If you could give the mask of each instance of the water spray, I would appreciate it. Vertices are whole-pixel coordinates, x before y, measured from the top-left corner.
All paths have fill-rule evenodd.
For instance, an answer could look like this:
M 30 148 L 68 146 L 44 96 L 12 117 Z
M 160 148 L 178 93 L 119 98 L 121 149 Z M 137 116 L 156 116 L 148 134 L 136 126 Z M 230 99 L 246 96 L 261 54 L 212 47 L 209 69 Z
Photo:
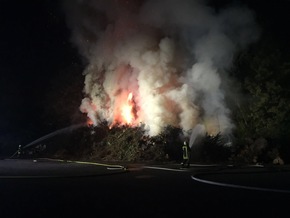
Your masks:
M 66 127 L 55 131 L 41 137 L 29 143 L 21 148 L 22 149 L 26 149 L 38 143 L 43 141 L 44 140 L 48 139 L 60 134 L 65 133 L 71 132 L 82 127 L 88 126 L 87 125 L 87 123 L 83 123 L 81 124 L 77 124 Z M 9 157 L 12 158 L 18 153 L 18 149 L 14 154 Z

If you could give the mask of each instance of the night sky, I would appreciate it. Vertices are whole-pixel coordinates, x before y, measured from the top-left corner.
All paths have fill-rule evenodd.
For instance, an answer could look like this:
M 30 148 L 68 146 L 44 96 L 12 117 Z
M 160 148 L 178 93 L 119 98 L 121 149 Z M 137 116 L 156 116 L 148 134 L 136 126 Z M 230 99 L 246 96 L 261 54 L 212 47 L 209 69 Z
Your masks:
M 80 56 L 77 51 L 70 42 L 70 31 L 67 27 L 65 21 L 65 16 L 60 1 L 38 0 L 18 1 L 2 0 L 0 2 L 0 76 L 0 147 L 15 146 L 20 142 L 27 143 L 34 138 L 39 137 L 46 132 L 52 131 L 55 126 L 62 126 L 64 123 L 49 126 L 44 111 L 48 108 L 47 101 L 49 98 L 53 82 L 62 72 L 66 72 L 70 69 L 79 74 L 81 79 L 82 67 L 82 61 Z M 288 21 L 290 8 L 290 1 L 286 0 L 266 1 L 256 1 L 246 0 L 242 1 L 255 11 L 257 19 L 261 29 L 261 33 L 269 35 L 274 41 L 279 43 L 284 50 L 290 49 L 290 42 L 289 25 Z M 217 8 L 227 4 L 229 1 L 225 0 L 223 1 L 213 1 Z M 57 123 L 59 120 L 51 120 L 51 123 Z M 53 90 L 55 96 L 58 90 Z M 84 81 L 80 81 L 81 87 Z M 65 82 L 70 83 L 62 78 Z
M 23 2 L 16 3 L 8 0 L 4 7 L 2 2 L 1 11 L 1 103 L 1 127 L 11 126 L 11 122 L 15 125 L 23 125 L 29 116 L 37 111 L 40 106 L 38 96 L 45 93 L 47 87 L 47 81 L 54 71 L 61 67 L 62 61 L 58 55 L 64 51 L 65 43 L 64 31 L 60 29 L 55 29 L 61 21 L 56 16 L 52 6 L 48 9 L 45 4 L 41 3 Z M 31 103 L 35 106 L 30 107 Z M 55 57 L 58 56 L 59 60 Z
M 26 143 L 30 140 L 50 130 L 43 122 L 44 112 L 47 107 L 46 102 L 48 94 L 51 90 L 51 86 L 52 80 L 66 68 L 73 65 L 80 60 L 77 52 L 71 45 L 69 41 L 69 32 L 65 24 L 65 18 L 59 1 L 44 1 L 1 1 L 0 6 L 0 21 L 1 25 L 0 48 L 0 91 L 0 140 L 4 143 L 17 141 L 18 142 L 22 140 Z

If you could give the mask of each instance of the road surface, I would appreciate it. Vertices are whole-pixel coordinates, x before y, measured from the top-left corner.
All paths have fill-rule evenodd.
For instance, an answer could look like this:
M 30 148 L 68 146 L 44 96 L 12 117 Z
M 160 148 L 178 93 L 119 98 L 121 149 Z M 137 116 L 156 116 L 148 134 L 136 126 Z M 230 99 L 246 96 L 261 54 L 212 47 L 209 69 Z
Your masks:
M 205 166 L 193 165 L 188 169 L 180 169 L 178 164 L 149 165 L 139 164 L 132 164 L 127 166 L 95 164 L 80 162 L 69 162 L 44 159 L 37 160 L 0 160 L 0 217 L 121 217 L 228 217 L 278 217 L 289 210 L 290 196 L 290 172 L 289 167 L 274 167 L 270 168 L 250 166 L 241 168 L 237 168 L 229 166 Z

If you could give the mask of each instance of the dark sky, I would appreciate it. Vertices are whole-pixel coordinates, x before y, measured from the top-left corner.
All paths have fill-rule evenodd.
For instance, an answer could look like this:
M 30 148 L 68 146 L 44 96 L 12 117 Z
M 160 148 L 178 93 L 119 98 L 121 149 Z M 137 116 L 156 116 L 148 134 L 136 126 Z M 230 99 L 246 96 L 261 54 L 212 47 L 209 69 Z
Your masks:
M 61 71 L 69 66 L 81 61 L 79 56 L 75 48 L 73 48 L 69 40 L 70 34 L 68 29 L 65 24 L 65 18 L 62 10 L 60 1 L 38 0 L 29 0 L 25 1 L 21 0 L 14 1 L 8 0 L 1 0 L 0 3 L 0 71 L 0 140 L 5 140 L 7 135 L 12 135 L 15 137 L 25 134 L 30 131 L 36 131 L 35 135 L 31 133 L 31 137 L 35 137 L 39 132 L 42 127 L 42 113 L 45 108 L 44 96 L 46 96 L 52 79 Z M 250 8 L 256 11 L 257 18 L 262 28 L 262 34 L 267 34 L 272 36 L 274 40 L 280 43 L 285 44 L 284 48 L 289 48 L 289 25 L 288 21 L 290 8 L 290 1 L 286 0 L 264 1 L 243 0 L 243 3 L 248 4 Z M 222 1 L 213 1 L 217 8 L 231 1 L 224 0 Z
M 72 47 L 69 41 L 69 32 L 66 26 L 63 12 L 58 1 L 49 1 L 45 0 L 37 1 L 2 1 L 0 3 L 0 26 L 1 30 L 0 41 L 0 132 L 0 140 L 11 134 L 15 137 L 19 136 L 24 138 L 31 131 L 39 132 L 41 128 L 41 124 L 47 93 L 50 87 L 51 81 L 61 70 L 72 64 L 79 59 L 77 52 Z M 36 136 L 31 132 L 31 137 Z

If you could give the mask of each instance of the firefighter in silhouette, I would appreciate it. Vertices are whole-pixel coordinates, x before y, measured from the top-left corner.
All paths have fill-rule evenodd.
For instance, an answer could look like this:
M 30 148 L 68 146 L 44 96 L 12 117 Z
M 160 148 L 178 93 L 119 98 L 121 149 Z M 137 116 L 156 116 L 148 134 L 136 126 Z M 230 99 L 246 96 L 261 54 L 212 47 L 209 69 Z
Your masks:
M 22 155 L 22 146 L 20 144 L 17 151 L 17 156 L 19 159 Z
M 183 158 L 182 164 L 181 165 L 183 169 L 184 167 L 187 168 L 190 166 L 190 148 L 188 142 L 185 140 L 182 146 L 182 150 Z

